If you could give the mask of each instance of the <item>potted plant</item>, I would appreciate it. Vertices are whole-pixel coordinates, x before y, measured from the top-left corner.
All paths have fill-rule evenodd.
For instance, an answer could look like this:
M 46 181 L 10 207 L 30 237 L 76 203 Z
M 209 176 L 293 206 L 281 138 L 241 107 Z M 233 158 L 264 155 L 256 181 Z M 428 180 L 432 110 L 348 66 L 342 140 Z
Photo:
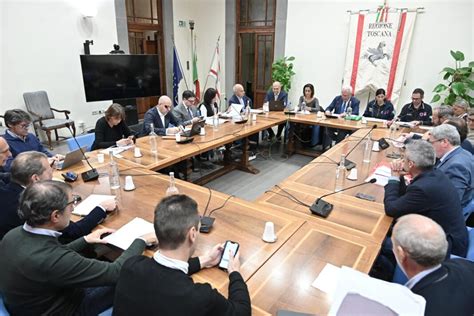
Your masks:
M 435 94 L 430 102 L 439 102 L 442 98 L 442 103 L 448 105 L 452 105 L 457 98 L 461 98 L 467 101 L 471 107 L 474 107 L 474 98 L 471 93 L 474 89 L 474 81 L 472 78 L 474 71 L 474 61 L 469 62 L 468 65 L 463 67 L 461 63 L 465 60 L 464 54 L 460 51 L 451 51 L 450 52 L 455 62 L 455 68 L 446 67 L 440 72 L 443 74 L 443 78 L 448 84 L 441 83 L 436 86 L 433 91 Z
M 275 61 L 272 66 L 272 76 L 273 82 L 276 81 L 280 82 L 284 91 L 288 92 L 291 88 L 291 80 L 295 73 L 293 70 L 293 63 L 292 63 L 295 59 L 295 57 L 292 56 L 288 57 L 284 57 Z

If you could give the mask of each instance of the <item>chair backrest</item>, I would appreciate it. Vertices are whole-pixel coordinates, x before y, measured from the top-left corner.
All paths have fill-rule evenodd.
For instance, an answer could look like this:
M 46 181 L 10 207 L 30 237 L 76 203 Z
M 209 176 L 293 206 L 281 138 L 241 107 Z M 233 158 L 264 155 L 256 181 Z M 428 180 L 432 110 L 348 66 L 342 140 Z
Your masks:
M 27 110 L 32 116 L 32 121 L 34 122 L 38 120 L 38 116 L 34 114 L 40 115 L 44 119 L 49 119 L 54 117 L 46 91 L 38 91 L 34 92 L 27 92 L 23 94 L 23 96 Z
M 80 135 L 76 137 L 76 138 L 81 147 L 87 146 L 87 150 L 85 151 L 90 151 L 95 139 L 95 133 L 88 133 L 90 134 Z M 70 152 L 79 148 L 77 144 L 73 138 L 69 138 L 66 140 L 69 150 Z

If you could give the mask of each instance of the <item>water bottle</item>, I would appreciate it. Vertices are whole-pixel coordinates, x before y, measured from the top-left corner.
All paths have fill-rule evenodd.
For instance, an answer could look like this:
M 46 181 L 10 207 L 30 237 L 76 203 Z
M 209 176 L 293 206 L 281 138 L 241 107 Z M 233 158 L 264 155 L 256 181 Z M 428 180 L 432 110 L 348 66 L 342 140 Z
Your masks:
M 217 114 L 218 113 L 214 114 L 212 119 L 213 129 L 214 131 L 218 131 L 219 123 L 219 119 Z
M 336 169 L 336 176 L 335 183 L 335 187 L 334 191 L 337 192 L 341 191 L 343 188 L 345 176 L 346 169 L 345 166 L 345 155 L 343 154 L 342 153 L 340 162 Z
M 303 99 L 303 103 L 302 101 L 300 111 L 302 112 L 306 111 L 306 103 Z M 297 108 L 296 110 L 298 110 Z
M 372 150 L 372 142 L 370 132 L 367 136 L 365 144 L 364 151 L 363 162 L 366 163 L 370 163 L 371 156 Z
M 170 183 L 169 186 L 166 191 L 166 196 L 169 196 L 179 194 L 179 191 L 175 185 L 175 183 L 174 172 L 170 172 L 169 175 L 170 179 Z
M 352 108 L 350 104 L 347 106 L 345 119 L 348 120 L 350 120 L 352 116 Z
M 150 150 L 152 153 L 156 154 L 158 153 L 158 149 L 157 140 L 158 137 L 154 130 L 154 124 L 152 123 L 150 123 L 150 130 L 151 130 L 149 134 Z
M 250 108 L 250 104 L 248 100 L 247 103 L 245 111 L 246 119 L 250 120 L 250 112 L 251 114 Z
M 113 189 L 119 189 L 120 187 L 119 173 L 118 166 L 114 159 L 113 151 L 109 151 L 110 160 L 109 165 L 109 180 L 110 188 Z

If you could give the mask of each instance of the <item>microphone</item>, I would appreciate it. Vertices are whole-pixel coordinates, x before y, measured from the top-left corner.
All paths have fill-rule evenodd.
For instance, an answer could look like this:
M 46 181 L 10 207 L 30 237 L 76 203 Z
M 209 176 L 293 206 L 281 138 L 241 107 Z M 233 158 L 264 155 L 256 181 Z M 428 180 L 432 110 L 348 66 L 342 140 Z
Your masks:
M 76 138 L 72 132 L 70 128 L 70 123 L 66 123 L 65 125 L 71 134 L 87 163 L 91 169 L 91 170 L 82 173 L 81 176 L 84 182 L 86 182 L 96 180 L 99 178 L 99 174 L 95 168 L 91 165 L 86 155 L 85 154 Z
M 351 170 L 352 168 L 356 167 L 356 164 L 353 162 L 347 159 L 347 158 L 350 154 L 372 131 L 376 128 L 377 128 L 377 124 L 374 124 L 369 130 L 353 147 L 346 155 L 345 158 L 345 166 L 347 170 Z
M 371 178 L 368 182 L 364 182 L 353 186 L 348 187 L 336 192 L 332 192 L 324 195 L 320 197 L 310 206 L 310 210 L 313 214 L 318 215 L 325 218 L 329 215 L 333 208 L 333 205 L 323 200 L 322 199 L 322 198 L 344 191 L 371 183 L 375 183 L 377 181 L 376 178 Z

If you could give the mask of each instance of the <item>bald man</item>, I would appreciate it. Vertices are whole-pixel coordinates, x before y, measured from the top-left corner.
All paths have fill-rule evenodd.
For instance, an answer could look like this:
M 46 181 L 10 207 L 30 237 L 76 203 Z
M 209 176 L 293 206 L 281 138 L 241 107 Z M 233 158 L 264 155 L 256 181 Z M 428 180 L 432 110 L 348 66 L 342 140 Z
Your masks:
M 168 96 L 164 95 L 159 98 L 157 105 L 146 112 L 144 116 L 144 122 L 143 129 L 141 135 L 143 136 L 148 135 L 151 131 L 150 124 L 154 124 L 154 130 L 157 135 L 174 135 L 180 131 L 179 127 L 181 123 L 173 114 L 171 110 L 172 102 Z
M 242 106 L 242 111 L 244 111 L 247 104 L 252 108 L 252 101 L 247 95 L 246 97 L 245 91 L 242 85 L 240 84 L 235 84 L 233 88 L 233 92 L 234 94 L 229 98 L 228 103 L 229 107 L 232 104 L 241 104 Z
M 425 315 L 471 315 L 474 311 L 474 302 L 473 298 L 474 288 L 474 262 L 459 258 L 444 261 L 448 247 L 446 235 L 441 226 L 429 218 L 416 214 L 410 214 L 399 218 L 392 232 L 393 253 L 400 267 L 409 279 L 405 285 L 415 293 L 424 297 L 426 301 Z
M 265 98 L 264 102 L 268 102 L 272 100 L 279 101 L 283 101 L 285 105 L 286 106 L 288 102 L 288 94 L 282 88 L 282 86 L 280 82 L 276 81 L 272 84 L 272 90 L 268 91 L 268 92 Z M 282 140 L 281 135 L 283 131 L 286 124 L 287 123 L 285 123 L 278 125 L 278 127 L 276 137 L 276 142 L 281 142 Z M 273 140 L 275 138 L 275 134 L 272 128 L 267 129 L 267 130 L 269 134 L 269 140 Z
M 10 178 L 10 173 L 8 172 L 4 172 L 3 167 L 8 159 L 9 158 L 11 157 L 11 153 L 7 141 L 2 137 L 0 137 L 0 186 L 4 185 L 9 182 Z

